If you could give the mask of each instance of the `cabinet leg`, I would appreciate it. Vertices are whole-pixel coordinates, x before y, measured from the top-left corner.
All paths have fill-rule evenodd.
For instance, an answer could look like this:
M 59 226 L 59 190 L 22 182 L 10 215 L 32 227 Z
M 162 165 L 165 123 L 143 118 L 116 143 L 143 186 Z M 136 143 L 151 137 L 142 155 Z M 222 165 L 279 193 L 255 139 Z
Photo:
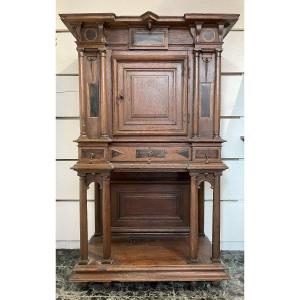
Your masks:
M 198 191 L 197 180 L 197 176 L 193 175 L 191 175 L 191 186 L 190 207 L 190 261 L 193 262 L 197 262 L 198 256 Z
M 103 239 L 103 257 L 102 262 L 105 263 L 111 263 L 111 222 L 110 201 L 110 176 L 108 175 L 104 175 L 106 176 L 103 176 L 102 199 L 102 217 Z
M 199 188 L 198 192 L 199 202 L 199 236 L 203 236 L 205 235 L 204 230 L 204 220 L 205 200 L 205 191 L 204 182 L 201 182 Z
M 101 192 L 99 183 L 95 182 L 94 187 L 95 206 L 95 231 L 94 236 L 101 236 L 102 234 L 102 219 L 101 214 L 102 216 L 101 198 Z
M 215 175 L 215 184 L 213 192 L 213 219 L 212 238 L 212 261 L 215 262 L 220 262 L 220 175 L 218 174 L 219 175 Z
M 80 176 L 80 255 L 81 263 L 87 263 L 88 259 L 88 226 L 87 221 L 88 223 L 87 216 L 87 188 L 86 183 L 85 176 Z

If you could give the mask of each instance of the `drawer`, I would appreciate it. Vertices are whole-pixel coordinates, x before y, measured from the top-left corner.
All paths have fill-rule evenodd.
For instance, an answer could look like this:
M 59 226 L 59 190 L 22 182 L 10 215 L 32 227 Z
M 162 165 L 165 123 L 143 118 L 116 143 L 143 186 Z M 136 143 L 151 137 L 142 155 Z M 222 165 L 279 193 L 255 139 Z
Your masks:
M 105 159 L 105 150 L 106 149 L 97 147 L 98 148 L 80 148 L 79 151 L 79 157 L 80 161 L 86 161 L 91 162 L 104 161 Z
M 193 160 L 204 162 L 209 162 L 220 161 L 220 148 L 216 147 L 195 147 L 197 148 L 193 148 Z
M 110 152 L 110 160 L 113 161 L 186 161 L 190 159 L 190 147 L 111 147 Z

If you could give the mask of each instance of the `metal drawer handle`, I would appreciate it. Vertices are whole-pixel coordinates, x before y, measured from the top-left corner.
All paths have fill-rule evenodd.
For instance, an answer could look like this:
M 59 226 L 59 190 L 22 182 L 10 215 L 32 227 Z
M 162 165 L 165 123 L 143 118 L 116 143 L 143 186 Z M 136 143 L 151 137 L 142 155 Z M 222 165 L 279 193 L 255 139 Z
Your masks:
M 91 160 L 95 158 L 95 153 L 91 153 L 90 152 L 89 157 Z

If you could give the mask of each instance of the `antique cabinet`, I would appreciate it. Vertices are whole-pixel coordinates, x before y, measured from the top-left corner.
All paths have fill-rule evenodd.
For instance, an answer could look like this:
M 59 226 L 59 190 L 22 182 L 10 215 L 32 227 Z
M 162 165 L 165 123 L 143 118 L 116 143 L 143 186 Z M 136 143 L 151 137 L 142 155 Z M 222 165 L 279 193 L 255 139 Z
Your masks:
M 64 14 L 59 16 L 76 39 L 79 65 L 80 97 L 80 135 L 78 139 L 78 161 L 73 168 L 78 173 L 80 184 L 80 258 L 70 278 L 73 282 L 150 281 L 213 281 L 230 278 L 220 259 L 220 177 L 226 166 L 221 159 L 221 146 L 224 141 L 220 136 L 220 101 L 221 57 L 223 40 L 238 19 L 239 15 L 217 14 L 186 14 L 182 17 L 159 16 L 151 12 L 147 12 L 140 16 L 117 16 L 111 13 L 83 14 Z M 204 234 L 204 181 L 209 182 L 213 191 L 212 242 Z M 87 188 L 93 183 L 95 187 L 95 232 L 88 242 L 87 209 Z

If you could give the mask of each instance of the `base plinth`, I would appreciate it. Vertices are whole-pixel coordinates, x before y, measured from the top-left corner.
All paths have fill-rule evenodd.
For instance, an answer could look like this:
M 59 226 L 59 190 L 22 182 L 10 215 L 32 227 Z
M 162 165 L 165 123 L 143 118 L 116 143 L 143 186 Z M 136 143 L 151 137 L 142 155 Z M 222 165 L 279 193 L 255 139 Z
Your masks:
M 188 237 L 116 237 L 112 238 L 112 264 L 101 264 L 102 245 L 101 238 L 93 237 L 89 244 L 89 263 L 85 265 L 76 264 L 69 281 L 76 282 L 110 282 L 114 281 L 125 282 L 152 281 L 211 281 L 226 280 L 230 278 L 225 267 L 221 262 L 215 263 L 211 263 L 211 242 L 205 237 L 199 237 L 199 258 L 198 263 L 189 264 L 189 242 Z

